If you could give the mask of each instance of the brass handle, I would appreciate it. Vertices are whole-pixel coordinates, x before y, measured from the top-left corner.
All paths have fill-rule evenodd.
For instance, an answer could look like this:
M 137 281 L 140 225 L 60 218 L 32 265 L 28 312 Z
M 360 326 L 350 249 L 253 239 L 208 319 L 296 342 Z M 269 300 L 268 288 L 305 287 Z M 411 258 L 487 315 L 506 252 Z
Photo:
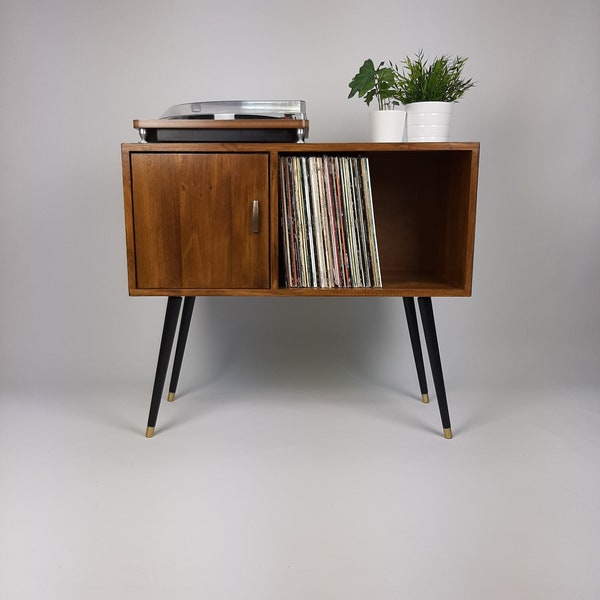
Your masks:
M 259 200 L 254 200 L 252 204 L 252 229 L 253 233 L 259 233 L 260 209 Z

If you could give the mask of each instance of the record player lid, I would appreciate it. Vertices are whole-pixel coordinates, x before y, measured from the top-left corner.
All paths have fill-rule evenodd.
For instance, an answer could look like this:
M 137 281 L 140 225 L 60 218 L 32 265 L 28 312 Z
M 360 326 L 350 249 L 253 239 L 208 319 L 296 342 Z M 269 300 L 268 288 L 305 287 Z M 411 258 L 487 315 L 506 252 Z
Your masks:
M 239 100 L 235 101 L 216 101 L 187 103 L 172 106 L 162 115 L 160 119 L 221 119 L 225 120 L 258 118 L 299 119 L 306 119 L 306 106 L 305 101 L 299 100 Z

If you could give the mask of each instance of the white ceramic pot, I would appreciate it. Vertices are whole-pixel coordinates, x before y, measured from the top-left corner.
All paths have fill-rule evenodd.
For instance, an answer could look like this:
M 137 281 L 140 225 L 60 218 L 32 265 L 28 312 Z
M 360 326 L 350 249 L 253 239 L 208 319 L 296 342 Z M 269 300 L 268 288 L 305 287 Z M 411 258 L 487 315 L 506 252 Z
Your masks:
M 407 142 L 447 142 L 449 138 L 450 127 L 453 105 L 453 103 L 443 102 L 421 102 L 406 104 L 407 124 Z
M 402 142 L 404 138 L 406 115 L 405 110 L 378 110 L 370 113 L 370 123 L 371 141 L 376 142 Z

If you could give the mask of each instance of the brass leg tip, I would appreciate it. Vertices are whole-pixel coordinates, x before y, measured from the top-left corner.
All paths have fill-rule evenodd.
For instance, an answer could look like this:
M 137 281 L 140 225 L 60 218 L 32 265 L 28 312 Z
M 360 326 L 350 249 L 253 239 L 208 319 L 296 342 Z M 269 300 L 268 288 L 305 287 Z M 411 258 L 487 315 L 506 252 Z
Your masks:
M 147 427 L 146 433 L 146 437 L 148 438 L 152 438 L 153 437 L 155 428 L 153 427 Z
M 168 396 L 168 400 L 169 402 L 173 402 L 175 399 L 175 392 L 169 392 Z
M 452 429 L 450 428 L 444 428 L 443 432 L 445 440 L 446 439 L 452 439 L 453 437 Z
M 427 393 L 426 394 L 422 394 L 422 401 L 423 403 L 428 404 L 429 402 L 429 397 Z

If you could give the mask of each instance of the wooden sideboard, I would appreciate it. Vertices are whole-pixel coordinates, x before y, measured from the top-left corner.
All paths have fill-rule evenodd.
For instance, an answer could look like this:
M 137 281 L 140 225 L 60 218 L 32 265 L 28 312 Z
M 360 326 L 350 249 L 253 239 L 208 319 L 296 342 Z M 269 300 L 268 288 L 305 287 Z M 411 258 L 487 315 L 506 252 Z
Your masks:
M 168 399 L 174 398 L 196 296 L 394 296 L 403 298 L 423 401 L 429 401 L 415 303 L 417 299 L 445 436 L 452 438 L 431 297 L 470 296 L 472 284 L 479 150 L 479 143 L 268 143 L 139 143 L 122 145 L 123 179 L 129 292 L 133 296 L 168 296 L 163 333 L 146 435 L 153 436 L 175 335 L 179 330 Z M 282 254 L 280 158 L 294 156 L 324 156 L 367 157 L 382 283 L 382 287 L 288 287 L 285 280 Z

